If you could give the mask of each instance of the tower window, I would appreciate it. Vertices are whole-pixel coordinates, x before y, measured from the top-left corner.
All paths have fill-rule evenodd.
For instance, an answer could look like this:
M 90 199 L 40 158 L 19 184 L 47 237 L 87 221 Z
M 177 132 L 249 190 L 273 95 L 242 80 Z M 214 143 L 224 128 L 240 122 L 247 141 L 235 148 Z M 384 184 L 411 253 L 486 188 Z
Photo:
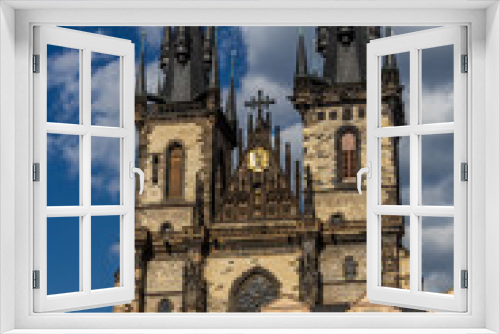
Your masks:
M 323 120 L 325 119 L 325 112 L 321 111 L 322 112 L 318 112 L 318 120 L 322 121 Z
M 355 279 L 356 275 L 357 264 L 353 257 L 354 256 L 347 256 L 345 257 L 344 268 L 344 276 L 346 280 L 351 280 Z
M 343 178 L 352 178 L 356 177 L 357 167 L 356 137 L 351 133 L 346 133 L 342 138 L 341 148 L 342 150 L 342 174 Z
M 337 112 L 335 111 L 331 111 L 329 114 L 329 119 L 332 120 L 337 120 Z
M 166 193 L 168 198 L 177 198 L 182 197 L 183 193 L 184 169 L 184 151 L 182 146 L 177 143 L 173 143 L 167 150 L 167 174 Z
M 333 224 L 340 224 L 342 222 L 342 218 L 341 214 L 335 214 L 331 216 L 330 217 L 330 223 Z
M 365 116 L 365 107 L 363 106 L 359 106 L 358 109 L 358 117 L 360 118 L 364 118 Z
M 164 233 L 168 233 L 173 231 L 173 228 L 171 223 L 167 221 L 163 222 L 165 223 L 162 223 L 161 227 L 161 231 Z
M 153 154 L 152 157 L 152 183 L 155 185 L 159 184 L 158 183 L 158 179 L 159 161 L 159 155 L 157 154 Z
M 172 312 L 173 306 L 172 308 L 172 303 L 167 299 L 163 299 L 159 302 L 158 307 L 158 312 L 161 313 L 168 313 Z
M 352 111 L 351 107 L 346 106 L 343 111 L 342 119 L 345 121 L 352 120 Z

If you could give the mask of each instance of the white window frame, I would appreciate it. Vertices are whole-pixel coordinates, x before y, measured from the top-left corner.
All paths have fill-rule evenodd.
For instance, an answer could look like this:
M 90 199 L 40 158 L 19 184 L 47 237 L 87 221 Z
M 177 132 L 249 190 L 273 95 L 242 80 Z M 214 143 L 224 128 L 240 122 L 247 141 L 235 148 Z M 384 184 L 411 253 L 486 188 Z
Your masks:
M 467 290 L 461 287 L 461 270 L 467 270 L 467 253 L 463 246 L 467 244 L 466 226 L 467 210 L 467 188 L 469 183 L 461 180 L 461 163 L 467 163 L 467 130 L 466 125 L 467 103 L 467 73 L 462 73 L 462 55 L 467 55 L 466 27 L 457 25 L 432 29 L 374 40 L 367 45 L 367 163 L 371 170 L 371 176 L 367 181 L 367 298 L 374 303 L 406 307 L 434 311 L 450 311 L 463 312 L 467 310 Z M 453 110 L 454 122 L 422 124 L 422 50 L 434 48 L 448 45 L 453 46 Z M 422 238 L 422 217 L 453 217 L 453 294 L 435 293 L 422 291 Z M 453 176 L 454 188 L 454 203 L 450 206 L 422 205 L 422 152 L 421 137 L 434 134 L 452 134 L 454 146 Z M 383 215 L 408 216 L 410 221 L 410 289 L 400 289 L 381 286 L 381 265 L 382 233 L 381 224 Z M 407 125 L 382 127 L 381 90 L 382 56 L 400 54 L 408 51 L 410 58 L 410 102 L 407 111 L 409 118 Z M 381 205 L 381 139 L 401 136 L 410 139 L 410 203 L 406 205 Z
M 135 163 L 134 84 L 135 63 L 134 46 L 130 41 L 57 27 L 37 26 L 34 29 L 34 53 L 39 56 L 39 72 L 33 76 L 34 94 L 33 98 L 34 104 L 34 162 L 39 164 L 39 181 L 33 184 L 34 206 L 34 248 L 33 268 L 39 272 L 38 289 L 34 289 L 34 312 L 71 311 L 127 303 L 135 298 L 134 238 L 135 232 L 134 179 L 130 177 L 129 171 Z M 47 84 L 48 80 L 47 63 L 47 44 L 78 50 L 80 63 L 79 70 L 80 100 L 79 107 L 79 124 L 47 122 Z M 47 295 L 47 219 L 54 217 L 79 217 L 79 291 L 75 292 Z M 79 194 L 80 202 L 78 206 L 47 206 L 47 134 L 79 135 Z M 91 236 L 92 216 L 112 216 L 119 216 L 120 224 L 119 236 L 120 274 L 120 286 L 95 290 L 91 289 Z M 92 51 L 117 56 L 120 62 L 120 81 L 111 84 L 119 85 L 119 125 L 115 127 L 91 125 L 91 63 Z M 120 143 L 119 163 L 120 203 L 116 205 L 91 205 L 91 182 L 92 146 L 91 142 L 93 137 L 105 137 L 118 139 Z
M 344 3 L 333 1 L 327 3 L 322 1 L 297 2 L 292 0 L 263 2 L 252 1 L 226 2 L 209 1 L 201 2 L 178 1 L 164 2 L 85 2 L 5 1 L 0 4 L 0 69 L 2 73 L 0 80 L 0 204 L 0 312 L 1 332 L 16 329 L 15 333 L 33 333 L 43 329 L 68 333 L 79 329 L 88 332 L 120 332 L 141 327 L 140 332 L 152 332 L 158 328 L 163 332 L 186 332 L 225 333 L 234 332 L 231 328 L 242 328 L 238 332 L 259 332 L 274 333 L 306 332 L 339 333 L 353 332 L 360 333 L 491 333 L 500 331 L 499 258 L 500 231 L 497 223 L 500 219 L 500 177 L 499 173 L 500 155 L 499 116 L 500 64 L 500 14 L 498 5 L 490 2 L 454 1 L 435 0 L 431 2 L 420 1 L 392 2 L 377 1 Z M 472 133 L 468 142 L 470 158 L 469 221 L 468 232 L 472 239 L 468 246 L 470 277 L 468 293 L 469 309 L 468 313 L 398 314 L 254 314 L 244 316 L 233 314 L 168 314 L 36 314 L 32 313 L 31 267 L 30 253 L 32 220 L 30 195 L 32 191 L 31 175 L 32 107 L 28 98 L 32 92 L 30 65 L 32 27 L 36 24 L 77 25 L 242 25 L 467 25 L 469 33 L 470 77 L 468 133 Z M 496 254 L 487 258 L 488 264 L 484 261 L 486 254 Z M 15 201 L 10 197 L 15 190 Z M 490 176 L 486 183 L 486 172 Z

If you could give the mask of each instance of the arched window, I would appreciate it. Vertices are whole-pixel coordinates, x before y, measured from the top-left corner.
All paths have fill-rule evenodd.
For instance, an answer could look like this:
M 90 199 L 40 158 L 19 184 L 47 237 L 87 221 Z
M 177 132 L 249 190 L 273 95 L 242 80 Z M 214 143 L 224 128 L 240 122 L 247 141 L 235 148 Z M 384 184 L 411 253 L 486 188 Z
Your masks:
M 353 133 L 347 133 L 342 136 L 341 140 L 342 170 L 342 179 L 351 179 L 356 177 L 357 169 L 357 151 L 356 138 Z
M 277 299 L 280 293 L 280 284 L 274 275 L 263 268 L 257 267 L 240 276 L 233 284 L 230 294 L 230 303 L 229 308 L 230 312 L 260 312 L 261 307 Z
M 168 313 L 172 312 L 173 308 L 172 303 L 167 299 L 163 299 L 159 302 L 158 307 L 158 312 L 161 313 Z
M 168 198 L 181 198 L 183 195 L 184 173 L 185 166 L 184 161 L 185 160 L 184 151 L 183 147 L 178 143 L 174 143 L 167 148 L 167 163 L 166 170 L 167 174 L 166 181 L 166 194 Z
M 346 280 L 351 280 L 355 279 L 356 276 L 357 264 L 353 257 L 354 256 L 347 256 L 345 257 L 344 268 L 344 276 Z
M 159 160 L 159 155 L 157 154 L 153 154 L 152 157 L 152 183 L 157 186 L 158 182 Z

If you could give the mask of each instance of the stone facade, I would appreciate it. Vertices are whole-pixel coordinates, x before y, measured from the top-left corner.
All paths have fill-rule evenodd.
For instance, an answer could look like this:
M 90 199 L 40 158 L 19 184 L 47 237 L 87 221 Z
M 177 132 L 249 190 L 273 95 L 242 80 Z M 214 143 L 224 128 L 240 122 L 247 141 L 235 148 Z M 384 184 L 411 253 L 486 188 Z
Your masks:
M 303 174 L 299 162 L 292 162 L 290 144 L 282 145 L 279 127 L 273 128 L 270 115 L 263 108 L 275 102 L 261 92 L 246 105 L 256 109 L 257 115 L 249 114 L 245 143 L 237 121 L 234 82 L 232 77 L 226 108 L 221 107 L 215 28 L 178 27 L 165 29 L 160 61 L 164 77 L 156 95 L 146 93 L 144 65 L 140 67 L 136 96 L 136 124 L 139 134 L 139 166 L 146 174 L 144 193 L 136 198 L 136 298 L 132 303 L 115 307 L 115 312 L 251 312 L 292 303 L 296 309 L 315 311 L 346 311 L 352 308 L 373 310 L 378 305 L 370 305 L 363 299 L 366 293 L 366 196 L 357 194 L 355 173 L 366 162 L 366 84 L 365 80 L 366 42 L 381 35 L 376 27 L 354 27 L 318 28 L 318 51 L 325 56 L 325 73 L 321 77 L 309 74 L 303 35 L 299 39 L 292 105 L 302 118 L 304 133 Z M 383 285 L 404 288 L 407 283 L 408 255 L 401 245 L 403 222 L 401 218 L 393 217 L 383 222 Z M 397 126 L 402 119 L 401 94 L 396 66 L 384 67 L 382 124 Z M 383 204 L 398 204 L 399 193 L 397 157 L 397 140 L 383 139 L 382 198 Z M 180 176 L 172 186 L 172 175 Z M 170 190 L 179 185 L 181 189 L 178 193 Z M 285 160 L 280 159 L 284 148 Z

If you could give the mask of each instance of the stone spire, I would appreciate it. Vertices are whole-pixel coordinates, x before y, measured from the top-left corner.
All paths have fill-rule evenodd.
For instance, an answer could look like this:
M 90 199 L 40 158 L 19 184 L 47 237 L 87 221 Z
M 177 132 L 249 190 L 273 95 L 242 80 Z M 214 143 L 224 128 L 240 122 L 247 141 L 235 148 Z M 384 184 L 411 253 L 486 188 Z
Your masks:
M 172 56 L 171 52 L 172 46 L 172 36 L 171 27 L 164 27 L 164 34 L 163 39 L 161 45 L 161 49 L 159 67 L 162 72 L 163 80 L 162 88 L 158 90 L 158 95 L 163 96 L 168 99 L 169 97 L 171 80 L 170 79 L 170 72 L 169 74 L 171 60 Z
M 226 114 L 228 119 L 230 123 L 236 122 L 237 118 L 236 111 L 236 95 L 235 91 L 234 72 L 234 54 L 232 51 L 231 58 L 231 78 L 230 85 L 227 102 L 226 103 Z
M 316 30 L 316 43 L 317 51 L 324 57 L 323 68 L 323 77 L 334 84 L 339 83 L 361 83 L 366 81 L 366 45 L 369 41 L 369 38 L 376 37 L 376 32 L 370 27 L 348 26 L 339 26 L 337 27 L 318 27 Z
M 142 29 L 141 51 L 141 56 L 137 75 L 136 86 L 136 96 L 146 96 L 147 92 L 146 91 L 146 84 L 145 63 L 145 43 L 146 33 L 144 29 Z
M 396 58 L 394 54 L 391 54 L 386 56 L 384 61 L 383 68 L 383 69 L 392 70 L 397 69 L 397 65 Z M 386 27 L 385 32 L 385 37 L 389 37 L 393 35 L 391 27 Z
M 300 77 L 307 76 L 308 72 L 307 65 L 307 56 L 304 38 L 303 28 L 301 26 L 299 29 L 299 34 L 297 46 L 296 63 L 296 68 L 295 75 L 296 77 Z
M 215 89 L 220 88 L 219 71 L 218 55 L 217 36 L 217 32 L 216 27 L 210 27 L 207 29 L 208 35 L 209 33 L 209 38 L 213 38 L 212 44 L 213 43 L 211 55 L 211 69 L 210 74 L 211 72 L 210 83 L 210 88 Z

